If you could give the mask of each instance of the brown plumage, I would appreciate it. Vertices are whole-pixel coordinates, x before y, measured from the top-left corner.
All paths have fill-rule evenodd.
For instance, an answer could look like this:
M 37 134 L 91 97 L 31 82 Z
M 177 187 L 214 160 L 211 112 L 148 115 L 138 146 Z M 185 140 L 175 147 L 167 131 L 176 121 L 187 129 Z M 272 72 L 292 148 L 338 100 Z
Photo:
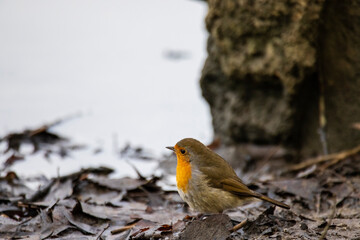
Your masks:
M 277 206 L 288 209 L 290 208 L 288 205 L 251 190 L 246 186 L 236 174 L 232 167 L 224 159 L 197 140 L 190 138 L 185 138 L 177 143 L 174 147 L 166 147 L 175 152 L 177 159 L 177 183 L 178 191 L 183 200 L 188 203 L 191 208 L 197 211 L 208 213 L 219 213 L 226 209 L 228 209 L 243 205 L 245 203 L 253 201 L 256 198 L 269 202 Z

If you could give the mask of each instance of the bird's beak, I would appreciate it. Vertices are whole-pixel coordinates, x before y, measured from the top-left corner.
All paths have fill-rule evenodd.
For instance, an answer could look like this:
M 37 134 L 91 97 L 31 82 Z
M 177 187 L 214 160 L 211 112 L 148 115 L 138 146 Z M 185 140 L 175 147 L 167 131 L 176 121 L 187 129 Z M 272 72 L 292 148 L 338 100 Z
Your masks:
M 175 148 L 173 147 L 166 147 L 166 148 L 175 152 Z

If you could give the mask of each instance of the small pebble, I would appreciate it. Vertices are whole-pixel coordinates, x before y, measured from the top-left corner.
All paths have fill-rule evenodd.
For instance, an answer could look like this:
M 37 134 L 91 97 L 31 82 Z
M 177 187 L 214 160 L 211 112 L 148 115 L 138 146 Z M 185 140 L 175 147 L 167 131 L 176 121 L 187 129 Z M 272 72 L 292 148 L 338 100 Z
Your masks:
M 300 228 L 302 230 L 307 230 L 308 228 L 308 227 L 305 223 L 301 223 Z

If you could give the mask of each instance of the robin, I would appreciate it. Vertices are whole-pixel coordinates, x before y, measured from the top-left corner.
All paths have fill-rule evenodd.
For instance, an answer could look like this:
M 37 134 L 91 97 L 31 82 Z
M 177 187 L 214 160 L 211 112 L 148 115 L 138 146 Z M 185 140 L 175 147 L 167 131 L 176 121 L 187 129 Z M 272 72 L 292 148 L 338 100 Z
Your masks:
M 255 192 L 248 188 L 236 174 L 232 167 L 224 159 L 197 140 L 190 138 L 185 138 L 180 141 L 173 147 L 166 147 L 175 152 L 177 159 L 176 178 L 178 191 L 181 197 L 193 210 L 205 213 L 220 213 L 227 209 L 235 208 L 251 201 L 255 198 L 269 202 L 277 206 L 288 209 L 290 208 L 288 205 L 270 198 L 259 193 Z

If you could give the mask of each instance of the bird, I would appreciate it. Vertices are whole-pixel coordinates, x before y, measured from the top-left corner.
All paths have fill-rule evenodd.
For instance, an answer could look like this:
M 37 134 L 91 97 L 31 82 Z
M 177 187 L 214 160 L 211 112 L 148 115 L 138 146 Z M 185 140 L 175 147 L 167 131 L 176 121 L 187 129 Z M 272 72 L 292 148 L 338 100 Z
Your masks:
M 229 163 L 216 153 L 197 140 L 192 138 L 184 138 L 178 142 L 172 147 L 166 147 L 174 152 L 177 158 L 176 179 L 178 192 L 181 198 L 189 205 L 192 210 L 203 213 L 221 213 L 225 210 L 234 208 L 240 206 L 258 199 L 268 202 L 285 209 L 290 209 L 290 206 L 249 189 L 237 175 Z

